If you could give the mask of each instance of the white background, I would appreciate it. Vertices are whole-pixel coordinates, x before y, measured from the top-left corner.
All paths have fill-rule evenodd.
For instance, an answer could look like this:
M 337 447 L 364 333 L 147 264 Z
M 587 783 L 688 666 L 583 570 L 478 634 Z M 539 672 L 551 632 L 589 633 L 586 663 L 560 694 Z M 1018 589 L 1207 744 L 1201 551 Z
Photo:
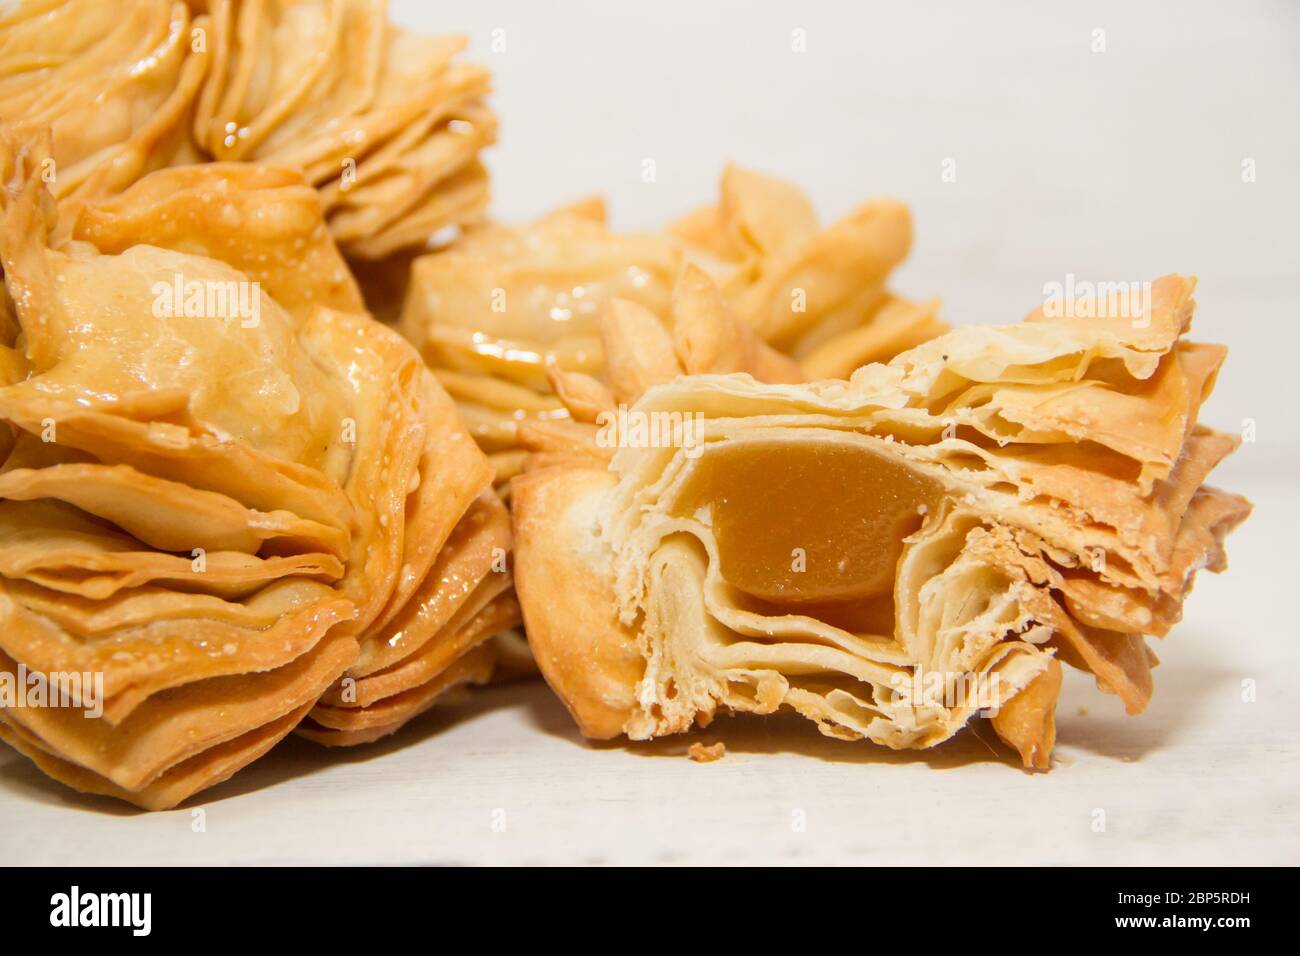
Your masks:
M 1230 540 L 1231 573 L 1201 578 L 1182 625 L 1160 645 L 1154 702 L 1136 719 L 1078 675 L 1066 681 L 1057 765 L 1049 775 L 1023 775 L 971 735 L 933 754 L 900 754 L 822 739 L 805 723 L 774 718 L 719 721 L 704 739 L 727 741 L 728 757 L 708 766 L 685 760 L 686 738 L 632 748 L 585 745 L 545 687 L 496 689 L 438 711 L 380 745 L 337 754 L 295 740 L 203 799 L 205 832 L 195 832 L 192 809 L 147 816 L 64 791 L 10 753 L 0 754 L 0 862 L 555 862 L 1164 863 L 1299 862 L 1296 606 L 1300 512 L 1294 501 L 1300 457 L 1295 397 L 1300 368 L 1297 297 L 1300 230 L 1300 3 L 964 3 L 951 5 L 787 2 L 409 2 L 392 4 L 399 22 L 428 30 L 471 34 L 473 55 L 495 71 L 502 140 L 490 155 L 497 217 L 518 221 L 595 191 L 609 198 L 616 228 L 655 228 L 715 195 L 717 174 L 729 158 L 800 182 L 829 220 L 871 195 L 893 195 L 912 205 L 918 239 L 894 286 L 913 297 L 941 296 L 948 322 L 1013 322 L 1038 304 L 1046 281 L 1149 279 L 1174 270 L 1200 276 L 1195 336 L 1231 345 L 1232 353 L 1203 419 L 1231 431 L 1253 418 L 1258 434 L 1214 478 L 1258 502 L 1255 517 Z M 657 183 L 640 181 L 643 159 L 655 159 Z M 806 30 L 807 53 L 791 52 L 793 30 Z M 957 160 L 957 182 L 940 180 L 944 159 Z M 1242 159 L 1255 160 L 1257 182 L 1242 182 Z M 1256 702 L 1242 701 L 1242 680 L 1255 681 Z M 1096 29 L 1105 30 L 1105 53 L 1091 52 Z M 505 51 L 492 51 L 493 30 L 504 30 Z
M 518 0 L 399 0 L 391 5 L 395 20 L 423 30 L 465 32 L 472 38 L 471 55 L 494 70 L 501 141 L 488 155 L 498 218 L 522 221 L 592 192 L 606 196 L 617 229 L 653 229 L 716 197 L 718 174 L 729 160 L 789 178 L 807 189 L 827 222 L 871 196 L 895 196 L 912 207 L 916 241 L 894 284 L 905 295 L 942 298 L 949 323 L 1015 322 L 1042 301 L 1044 283 L 1078 279 L 1140 282 L 1174 271 L 1199 276 L 1196 336 L 1234 349 L 1206 420 L 1232 430 L 1254 418 L 1260 441 L 1221 472 L 1233 477 L 1255 464 L 1300 472 L 1300 425 L 1283 392 L 1300 367 L 1300 2 L 955 2 L 950 4 L 736 0 L 525 2 Z M 657 182 L 640 181 L 645 158 L 655 159 Z M 941 163 L 956 160 L 957 182 L 941 181 Z M 1242 183 L 1242 160 L 1255 160 L 1256 182 Z M 791 52 L 795 29 L 805 30 L 807 53 Z M 1096 29 L 1104 30 L 1106 53 L 1091 52 Z M 504 34 L 505 52 L 492 51 L 497 30 Z

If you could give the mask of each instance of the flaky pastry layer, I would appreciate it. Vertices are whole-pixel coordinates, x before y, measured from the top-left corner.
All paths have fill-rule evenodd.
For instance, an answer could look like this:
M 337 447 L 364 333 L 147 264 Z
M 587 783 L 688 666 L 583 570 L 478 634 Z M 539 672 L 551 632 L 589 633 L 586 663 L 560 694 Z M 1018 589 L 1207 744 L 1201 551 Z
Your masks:
M 1251 509 L 1244 499 L 1205 485 L 1206 476 L 1239 441 L 1197 423 L 1226 350 L 1183 340 L 1191 318 L 1193 281 L 1172 275 L 1153 283 L 1147 310 L 1127 318 L 1047 318 L 1040 309 L 1018 326 L 962 328 L 839 381 L 767 385 L 743 374 L 685 376 L 650 388 L 628 414 L 630 423 L 608 463 L 575 439 L 566 453 L 554 448 L 514 483 L 517 588 L 538 664 L 588 735 L 645 739 L 708 724 L 718 711 L 769 713 L 785 707 L 806 715 L 828 735 L 910 749 L 938 745 L 982 713 L 1029 767 L 1048 767 L 1061 660 L 1090 672 L 1134 714 L 1150 699 L 1153 656 L 1143 638 L 1164 635 L 1179 618 L 1196 570 L 1224 568 L 1223 538 Z M 675 432 L 634 429 L 648 422 L 685 423 Z

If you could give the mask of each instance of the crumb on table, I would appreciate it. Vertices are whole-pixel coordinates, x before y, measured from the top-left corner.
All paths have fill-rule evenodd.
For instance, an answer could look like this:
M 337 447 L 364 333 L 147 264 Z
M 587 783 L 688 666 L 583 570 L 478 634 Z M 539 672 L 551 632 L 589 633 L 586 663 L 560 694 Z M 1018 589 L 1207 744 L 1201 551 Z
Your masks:
M 705 763 L 721 759 L 725 754 L 725 743 L 719 742 L 707 745 L 696 741 L 688 749 L 688 755 L 693 761 Z

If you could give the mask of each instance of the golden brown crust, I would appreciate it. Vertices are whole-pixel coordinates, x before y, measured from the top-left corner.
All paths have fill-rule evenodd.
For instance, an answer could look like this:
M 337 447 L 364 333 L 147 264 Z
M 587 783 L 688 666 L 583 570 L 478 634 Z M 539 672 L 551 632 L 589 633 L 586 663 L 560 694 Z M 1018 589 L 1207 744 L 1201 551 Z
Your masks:
M 516 485 L 518 544 L 534 583 L 520 592 L 526 621 L 537 619 L 543 671 L 587 733 L 645 738 L 689 730 L 724 710 L 766 713 L 788 706 L 832 736 L 907 748 L 937 745 L 990 705 L 954 693 L 966 679 L 997 680 L 1003 707 L 994 727 L 1034 769 L 1049 766 L 1061 660 L 1094 674 L 1101 689 L 1119 695 L 1129 713 L 1139 713 L 1150 699 L 1155 662 L 1144 635 L 1165 633 L 1178 618 L 1197 568 L 1222 569 L 1224 535 L 1250 512 L 1248 502 L 1204 486 L 1205 477 L 1237 442 L 1197 423 L 1225 350 L 1180 341 L 1191 320 L 1193 281 L 1173 275 L 1155 282 L 1142 315 L 1085 321 L 1036 313 L 1017 327 L 969 327 L 925 343 L 884 365 L 863 366 L 847 381 L 766 385 L 744 375 L 693 375 L 660 384 L 643 395 L 630 416 L 698 417 L 696 441 L 661 444 L 621 434 L 607 475 L 596 459 L 551 452 Z M 735 497 L 732 484 L 697 499 L 690 494 L 735 449 L 749 449 L 785 494 L 799 494 L 780 461 L 837 450 L 878 460 L 873 475 L 902 470 L 942 496 L 918 507 L 920 528 L 902 539 L 891 608 L 868 602 L 852 609 L 787 607 L 724 576 L 717 504 Z M 938 701 L 894 686 L 901 673 L 919 686 L 928 674 L 946 682 Z
M 265 754 L 290 732 L 306 714 L 308 706 L 304 706 L 272 722 L 210 749 L 171 768 L 146 786 L 137 790 L 127 790 L 92 772 L 46 751 L 35 741 L 13 726 L 0 722 L 0 738 L 33 761 L 47 775 L 80 792 L 112 797 L 135 805 L 146 810 L 166 810 L 175 807 L 196 793 L 220 783 Z
M 72 785 L 150 806 L 168 806 L 226 777 L 273 745 L 342 679 L 361 687 L 361 701 L 332 703 L 351 741 L 393 730 L 432 704 L 442 688 L 488 677 L 494 655 L 477 650 L 495 631 L 518 623 L 509 588 L 510 519 L 489 486 L 496 472 L 460 420 L 455 406 L 406 340 L 357 311 L 360 298 L 322 221 L 321 203 L 294 172 L 231 164 L 159 172 L 109 200 L 81 199 L 80 240 L 62 244 L 39 173 L 46 142 L 20 147 L 0 128 L 0 255 L 16 333 L 0 345 L 5 360 L 0 389 L 0 668 L 103 678 L 67 705 L 0 708 L 8 736 L 47 771 Z M 189 299 L 188 284 L 234 292 L 219 300 Z M 162 289 L 184 300 L 149 302 Z M 297 247 L 301 260 L 288 262 L 283 247 Z
M 845 375 L 864 361 L 888 358 L 945 330 L 934 302 L 919 306 L 885 289 L 888 275 L 910 246 L 910 216 L 900 203 L 873 200 L 830 227 L 821 230 L 808 198 L 794 185 L 730 165 L 722 175 L 719 205 L 689 215 L 662 234 L 618 234 L 607 229 L 599 202 L 563 208 L 525 227 L 487 225 L 472 229 L 446 248 L 415 260 L 400 323 L 459 404 L 477 439 L 489 452 L 515 448 L 528 424 L 569 416 L 586 424 L 681 374 L 748 372 L 760 381 L 796 382 L 831 374 Z
M 1056 739 L 1055 712 L 1063 673 L 1058 661 L 1052 659 L 1045 670 L 1032 680 L 1028 685 L 1002 705 L 990 720 L 995 731 L 1003 741 L 1017 750 L 1026 769 L 1049 770 L 1051 753 Z
M 543 676 L 570 709 L 584 735 L 605 740 L 619 735 L 636 707 L 635 686 L 645 668 L 633 631 L 619 623 L 615 609 L 611 556 L 601 553 L 590 523 L 595 517 L 588 504 L 614 483 L 608 472 L 590 467 L 559 467 L 536 471 L 514 479 L 512 495 L 516 534 L 515 575 L 531 649 Z

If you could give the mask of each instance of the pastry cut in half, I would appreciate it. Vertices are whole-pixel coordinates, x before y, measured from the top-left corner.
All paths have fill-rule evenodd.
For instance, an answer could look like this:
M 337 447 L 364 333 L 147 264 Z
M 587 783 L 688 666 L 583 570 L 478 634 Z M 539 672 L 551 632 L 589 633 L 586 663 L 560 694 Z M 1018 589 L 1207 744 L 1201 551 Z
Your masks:
M 1179 619 L 1196 570 L 1225 568 L 1223 537 L 1251 511 L 1247 500 L 1204 484 L 1210 471 L 1239 441 L 1197 421 L 1227 350 L 1184 340 L 1193 313 L 1193 280 L 1171 275 L 1151 284 L 1149 301 L 1130 317 L 1048 318 L 1041 309 L 1016 326 L 961 328 L 850 376 L 803 385 L 763 384 L 744 374 L 684 376 L 651 388 L 617 418 L 590 455 L 546 456 L 514 481 L 516 583 L 532 648 L 543 673 L 588 737 L 647 739 L 706 725 L 720 712 L 798 711 L 830 736 L 907 749 L 938 745 L 981 715 L 1030 769 L 1049 767 L 1063 663 L 1089 672 L 1134 715 L 1149 702 L 1155 658 L 1146 638 L 1164 636 Z
M 492 469 L 410 343 L 362 312 L 360 295 L 324 222 L 319 195 L 295 172 L 227 162 L 158 170 L 111 199 L 88 201 L 60 243 L 54 203 L 41 178 L 49 140 L 18 143 L 0 129 L 0 581 L 0 736 L 61 782 L 153 809 L 169 807 L 237 772 L 297 727 L 324 744 L 359 743 L 395 730 L 453 685 L 487 679 L 494 654 L 486 639 L 517 620 L 505 555 L 510 546 L 509 515 L 490 487 Z
M 937 317 L 938 302 L 914 303 L 887 290 L 888 277 L 909 251 L 913 229 L 907 207 L 893 200 L 868 200 L 830 226 L 821 225 L 809 199 L 791 183 L 731 165 L 722 173 L 719 202 L 689 214 L 662 232 L 620 233 L 607 227 L 603 202 L 595 199 L 565 207 L 524 226 L 488 225 L 472 228 L 450 246 L 414 260 L 399 327 L 421 352 L 457 403 L 480 445 L 491 454 L 502 484 L 520 470 L 523 459 L 520 428 L 570 419 L 571 409 L 556 392 L 555 375 L 573 373 L 593 378 L 615 391 L 621 390 L 610 353 L 621 326 L 657 323 L 675 334 L 683 334 L 674 296 L 684 268 L 695 267 L 714 281 L 741 328 L 787 361 L 783 381 L 844 375 L 865 362 L 886 359 L 947 329 Z

